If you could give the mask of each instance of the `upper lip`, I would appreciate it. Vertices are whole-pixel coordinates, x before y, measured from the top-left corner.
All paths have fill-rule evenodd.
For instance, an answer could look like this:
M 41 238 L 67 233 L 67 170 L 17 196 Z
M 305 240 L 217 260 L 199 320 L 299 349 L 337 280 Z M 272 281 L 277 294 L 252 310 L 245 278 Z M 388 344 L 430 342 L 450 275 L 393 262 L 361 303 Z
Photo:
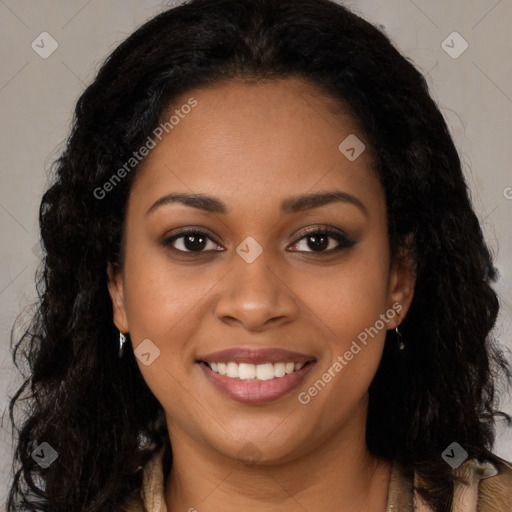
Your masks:
M 274 348 L 261 348 L 257 349 L 238 347 L 223 350 L 208 354 L 197 358 L 198 361 L 211 362 L 217 363 L 222 362 L 230 362 L 254 364 L 257 365 L 267 363 L 292 362 L 304 364 L 309 361 L 315 361 L 314 357 L 297 352 Z

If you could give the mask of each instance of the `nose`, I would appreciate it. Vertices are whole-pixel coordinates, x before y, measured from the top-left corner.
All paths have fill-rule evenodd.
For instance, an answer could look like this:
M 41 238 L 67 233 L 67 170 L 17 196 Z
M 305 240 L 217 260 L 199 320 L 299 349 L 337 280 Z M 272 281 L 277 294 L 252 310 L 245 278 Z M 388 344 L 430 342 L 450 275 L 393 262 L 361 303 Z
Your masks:
M 278 265 L 273 265 L 266 256 L 264 251 L 254 262 L 248 263 L 237 254 L 233 255 L 232 269 L 220 283 L 219 296 L 215 306 L 216 317 L 223 322 L 238 325 L 248 331 L 257 332 L 264 331 L 270 327 L 276 327 L 293 321 L 297 318 L 299 313 L 298 300 L 284 274 L 278 270 Z

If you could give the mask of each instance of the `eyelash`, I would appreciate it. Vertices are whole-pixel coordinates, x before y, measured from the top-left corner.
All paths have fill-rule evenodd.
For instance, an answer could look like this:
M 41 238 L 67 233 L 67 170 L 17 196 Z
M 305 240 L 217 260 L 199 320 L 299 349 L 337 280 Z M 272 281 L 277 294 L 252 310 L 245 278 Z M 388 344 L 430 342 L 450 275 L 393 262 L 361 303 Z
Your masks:
M 314 228 L 305 231 L 298 240 L 292 244 L 295 245 L 302 240 L 311 236 L 327 236 L 336 240 L 339 245 L 333 249 L 325 251 L 293 251 L 296 252 L 302 252 L 311 253 L 319 256 L 331 254 L 350 247 L 354 246 L 356 242 L 348 239 L 345 235 L 333 230 L 324 228 Z M 215 243 L 218 243 L 210 237 L 207 233 L 198 229 L 190 228 L 182 231 L 162 241 L 162 245 L 169 247 L 173 252 L 185 255 L 201 254 L 212 251 L 185 251 L 172 247 L 172 243 L 176 240 L 190 235 L 203 237 Z

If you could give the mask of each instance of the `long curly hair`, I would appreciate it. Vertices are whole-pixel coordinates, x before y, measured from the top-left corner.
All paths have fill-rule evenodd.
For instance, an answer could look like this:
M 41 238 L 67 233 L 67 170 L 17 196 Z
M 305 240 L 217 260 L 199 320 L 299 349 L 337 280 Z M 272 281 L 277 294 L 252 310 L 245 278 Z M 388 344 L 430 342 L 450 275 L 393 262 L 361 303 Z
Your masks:
M 497 410 L 499 383 L 511 384 L 511 369 L 491 332 L 500 306 L 491 285 L 497 276 L 470 198 L 458 154 L 440 111 L 431 97 L 423 75 L 397 51 L 384 33 L 343 6 L 328 0 L 192 0 L 161 13 L 139 28 L 113 51 L 77 102 L 72 129 L 63 153 L 53 165 L 54 177 L 42 199 L 39 216 L 44 258 L 36 278 L 39 300 L 28 327 L 10 339 L 14 362 L 25 380 L 9 403 L 10 419 L 18 437 L 7 509 L 11 512 L 25 508 L 56 512 L 94 512 L 120 510 L 124 501 L 140 491 L 143 465 L 164 445 L 168 470 L 173 459 L 163 410 L 143 379 L 131 350 L 120 360 L 106 273 L 107 262 L 118 262 L 128 193 L 138 165 L 112 186 L 106 198 L 97 192 L 152 134 L 175 97 L 197 87 L 205 87 L 235 78 L 266 79 L 304 78 L 335 99 L 359 122 L 375 155 L 375 170 L 385 189 L 391 254 L 407 249 L 413 257 L 417 275 L 414 298 L 400 329 L 407 349 L 398 351 L 394 331 L 388 331 L 382 361 L 370 388 L 366 440 L 371 454 L 402 463 L 410 475 L 414 470 L 427 482 L 420 492 L 436 511 L 450 511 L 454 480 L 440 453 L 455 440 L 474 458 L 496 460 L 491 451 L 495 440 L 494 417 L 511 417 Z M 45 441 L 59 453 L 57 461 L 44 470 L 31 455 Z M 14 416 L 17 406 L 23 413 L 19 428 Z M 20 357 L 29 367 L 20 369 Z

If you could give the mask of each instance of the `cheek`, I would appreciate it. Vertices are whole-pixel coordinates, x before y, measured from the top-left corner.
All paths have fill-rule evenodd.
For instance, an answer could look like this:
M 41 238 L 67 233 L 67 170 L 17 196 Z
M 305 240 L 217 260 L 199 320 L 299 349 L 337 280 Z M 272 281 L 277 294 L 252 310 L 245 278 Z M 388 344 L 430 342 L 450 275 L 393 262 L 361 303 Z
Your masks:
M 125 260 L 125 302 L 130 331 L 130 335 L 136 355 L 139 344 L 148 339 L 158 348 L 158 356 L 147 366 L 137 357 L 137 363 L 145 381 L 156 397 L 166 410 L 178 414 L 188 410 L 190 397 L 184 390 L 182 382 L 190 378 L 190 361 L 193 357 L 193 347 L 190 341 L 197 337 L 198 322 L 196 316 L 207 289 L 207 273 L 198 272 L 191 267 L 185 272 L 170 264 L 168 258 L 154 250 L 145 252 L 134 249 Z M 192 416 L 187 412 L 190 422 Z
M 204 296 L 207 285 L 207 274 L 195 271 L 197 276 L 193 279 L 190 271 L 184 271 L 172 266 L 164 253 L 158 250 L 139 251 L 135 249 L 126 257 L 125 268 L 125 304 L 134 350 L 143 339 L 150 339 L 161 350 L 160 363 L 165 360 L 164 364 L 183 368 L 182 360 L 190 356 L 190 348 L 186 341 L 193 336 L 193 330 L 197 324 L 191 317 Z
M 315 379 L 302 389 L 298 398 L 300 403 L 314 410 L 318 417 L 316 422 L 320 431 L 328 430 L 335 425 L 355 421 L 380 363 L 387 330 L 387 326 L 381 315 L 386 316 L 386 273 L 364 272 L 362 267 L 361 272 L 355 271 L 341 277 L 335 285 L 329 285 L 329 293 L 313 299 L 322 322 L 328 326 L 328 341 Z M 389 321 L 393 317 L 389 314 Z
M 389 257 L 386 240 L 382 240 L 378 237 L 369 237 L 361 241 L 341 263 L 326 268 L 321 271 L 311 270 L 300 274 L 298 278 L 298 287 L 302 289 L 301 293 L 308 305 L 321 320 L 332 330 L 331 334 L 337 338 L 342 345 L 351 340 L 366 328 L 372 326 L 388 306 Z
M 387 321 L 394 319 L 395 311 L 387 311 L 388 301 L 389 259 L 386 239 L 378 236 L 366 238 L 343 264 L 335 267 L 330 276 L 323 279 L 323 284 L 317 287 L 314 296 L 310 296 L 309 301 L 324 324 L 328 326 L 329 351 L 322 361 L 319 378 L 329 382 L 326 386 L 330 389 L 320 398 L 319 403 L 324 403 L 325 407 L 339 407 L 339 397 L 344 396 L 344 405 L 337 414 L 356 406 L 365 394 L 379 366 L 387 330 Z
M 161 338 L 173 328 L 183 328 L 188 322 L 180 322 L 181 318 L 188 314 L 201 300 L 207 288 L 210 274 L 197 266 L 178 265 L 173 263 L 163 250 L 157 247 L 151 247 L 146 248 L 132 244 L 132 250 L 127 252 L 125 263 L 125 303 L 131 330 L 135 330 L 145 336 L 144 330 Z

